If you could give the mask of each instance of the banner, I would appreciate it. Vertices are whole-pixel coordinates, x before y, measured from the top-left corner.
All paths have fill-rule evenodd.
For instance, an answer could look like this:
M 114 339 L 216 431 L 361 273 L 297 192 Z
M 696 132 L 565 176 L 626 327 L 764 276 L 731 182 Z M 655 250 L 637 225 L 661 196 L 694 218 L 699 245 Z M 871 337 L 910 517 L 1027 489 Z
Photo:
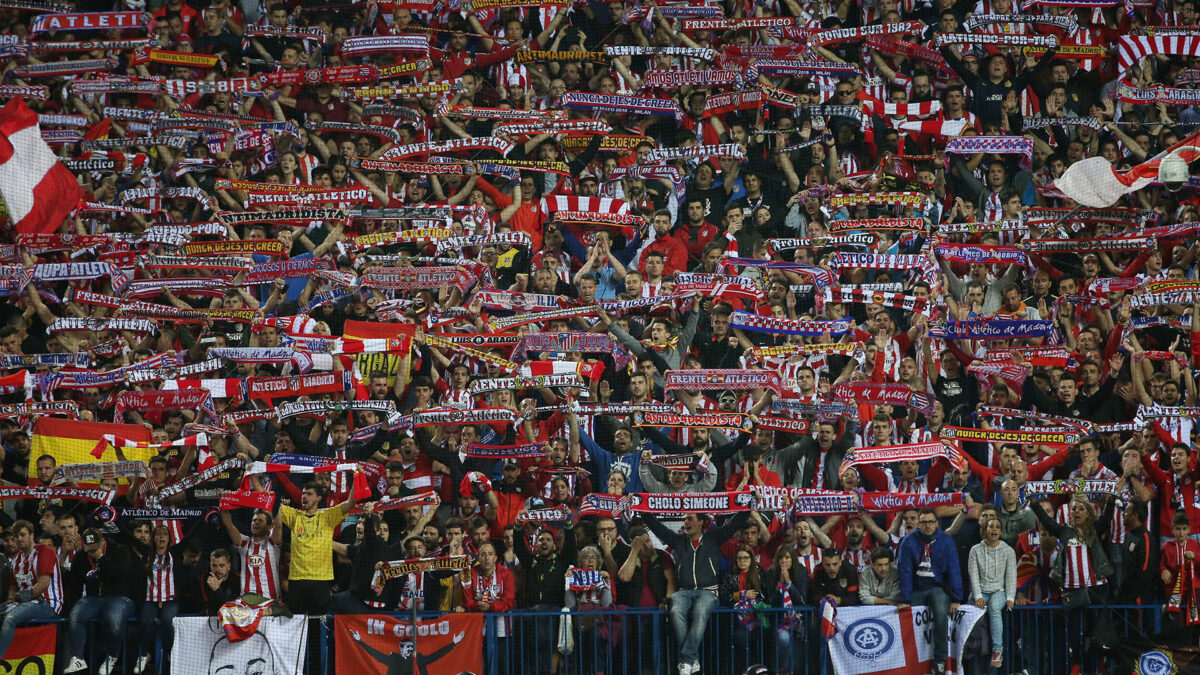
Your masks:
M 258 623 L 256 631 L 244 639 L 230 643 L 219 621 L 212 617 L 175 617 L 174 622 L 175 640 L 171 655 L 171 672 L 184 673 L 228 673 L 255 672 L 267 674 L 303 672 L 306 664 L 308 631 L 308 618 L 302 614 L 292 617 L 263 617 Z
M 42 417 L 38 419 L 34 427 L 28 472 L 31 485 L 36 484 L 36 458 L 46 454 L 55 458 L 57 466 L 95 463 L 95 458 L 91 453 L 97 443 L 107 434 L 135 441 L 152 442 L 150 431 L 141 425 L 103 423 Z M 157 454 L 157 448 L 128 448 L 124 450 L 127 459 L 146 461 Z
M 835 675 L 923 675 L 930 672 L 933 652 L 933 613 L 928 608 L 916 606 L 899 609 L 889 606 L 862 606 L 837 608 L 837 632 L 827 641 Z M 983 616 L 984 611 L 964 602 L 959 610 L 948 617 L 950 672 L 962 675 L 961 657 L 964 645 L 977 621 Z
M 334 620 L 335 650 L 335 667 L 338 672 L 371 675 L 419 672 L 425 675 L 457 675 L 464 672 L 484 673 L 483 648 L 484 617 L 479 613 L 450 613 L 438 618 L 419 622 L 414 640 L 411 621 L 384 615 L 337 615 Z
M 18 675 L 48 674 L 55 672 L 57 626 L 50 624 L 16 629 L 14 640 L 4 655 L 0 672 Z

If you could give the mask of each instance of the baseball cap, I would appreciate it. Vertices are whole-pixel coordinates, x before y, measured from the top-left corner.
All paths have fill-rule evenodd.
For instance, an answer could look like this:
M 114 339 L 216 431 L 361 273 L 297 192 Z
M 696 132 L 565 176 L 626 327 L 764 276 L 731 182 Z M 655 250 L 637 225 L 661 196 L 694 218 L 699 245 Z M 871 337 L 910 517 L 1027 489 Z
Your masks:
M 85 546 L 88 545 L 99 544 L 103 539 L 101 533 L 96 528 L 88 528 L 83 532 L 82 539 Z

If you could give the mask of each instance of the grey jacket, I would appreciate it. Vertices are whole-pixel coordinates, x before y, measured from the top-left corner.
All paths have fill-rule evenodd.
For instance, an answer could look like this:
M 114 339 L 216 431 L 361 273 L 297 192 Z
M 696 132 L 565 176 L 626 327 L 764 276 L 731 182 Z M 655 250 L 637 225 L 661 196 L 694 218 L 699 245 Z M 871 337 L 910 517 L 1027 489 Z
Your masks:
M 680 369 L 683 355 L 689 351 L 697 329 L 700 312 L 694 308 L 689 312 L 676 345 L 663 351 L 660 355 L 671 369 Z M 609 324 L 609 331 L 613 333 L 623 345 L 629 349 L 635 356 L 641 356 L 647 349 L 636 339 L 615 323 Z M 663 372 L 656 372 L 654 376 L 656 386 L 663 386 Z
M 859 597 L 862 605 L 874 605 L 877 598 L 898 601 L 900 593 L 898 581 L 898 571 L 894 563 L 889 568 L 888 572 L 883 579 L 878 579 L 873 569 L 867 568 L 859 576 Z
M 749 512 L 745 511 L 736 514 L 720 527 L 711 528 L 702 535 L 698 546 L 694 548 L 687 536 L 681 533 L 672 531 L 667 527 L 653 514 L 644 514 L 643 518 L 648 527 L 665 545 L 670 546 L 675 562 L 675 571 L 678 588 L 682 590 L 708 589 L 716 591 L 720 581 L 719 567 L 722 555 L 720 549 L 721 545 L 743 526 L 749 517 Z

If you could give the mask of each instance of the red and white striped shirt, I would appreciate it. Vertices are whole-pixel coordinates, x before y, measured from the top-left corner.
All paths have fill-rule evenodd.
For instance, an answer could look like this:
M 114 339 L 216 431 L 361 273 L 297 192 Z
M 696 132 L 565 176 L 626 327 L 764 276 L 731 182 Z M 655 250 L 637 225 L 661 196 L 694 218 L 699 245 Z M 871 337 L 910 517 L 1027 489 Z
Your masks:
M 32 590 L 41 576 L 51 576 L 51 581 L 40 598 L 51 605 L 56 613 L 61 613 L 63 601 L 63 594 L 60 571 L 54 549 L 45 545 L 36 545 L 28 554 L 19 550 L 12 560 L 12 578 L 18 591 Z
M 817 545 L 812 545 L 811 548 L 812 553 L 805 555 L 800 555 L 797 551 L 797 557 L 799 564 L 807 570 L 810 580 L 815 573 L 816 567 L 822 563 L 822 551 Z
M 278 585 L 279 574 L 278 563 L 280 556 L 280 547 L 270 540 L 269 536 L 261 540 L 255 540 L 250 537 L 243 536 L 238 546 L 241 558 L 242 593 L 256 593 L 268 599 L 277 599 L 281 597 Z
M 1081 543 L 1076 539 L 1071 539 L 1066 545 L 1060 554 L 1065 556 L 1063 582 L 1063 588 L 1070 589 L 1087 588 L 1103 584 L 1103 580 L 1096 575 L 1088 546 Z
M 842 552 L 843 562 L 853 565 L 859 573 L 863 572 L 870 564 L 870 557 L 871 551 L 865 548 L 861 548 L 857 550 L 853 550 L 847 549 Z
M 176 595 L 174 575 L 174 563 L 172 554 L 168 552 L 163 554 L 152 554 L 151 564 L 148 573 L 147 584 L 146 601 L 159 603 L 173 601 Z

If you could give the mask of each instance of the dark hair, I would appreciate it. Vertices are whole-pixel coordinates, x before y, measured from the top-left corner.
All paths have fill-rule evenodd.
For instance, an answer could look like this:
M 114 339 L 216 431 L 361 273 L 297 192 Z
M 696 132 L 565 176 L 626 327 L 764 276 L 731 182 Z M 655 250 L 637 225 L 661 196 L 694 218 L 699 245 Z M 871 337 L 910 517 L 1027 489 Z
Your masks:
M 307 481 L 302 485 L 302 490 L 310 490 L 312 491 L 322 498 L 326 496 L 325 486 L 321 483 L 316 481 Z
M 219 548 L 214 550 L 210 553 L 210 557 L 224 558 L 227 560 L 232 560 L 231 555 L 229 551 L 223 548 Z
M 1146 522 L 1148 514 L 1148 508 L 1145 502 L 1134 501 L 1126 507 L 1126 513 L 1134 516 L 1138 521 L 1138 522 L 1143 524 Z
M 885 546 L 879 546 L 871 553 L 870 560 L 872 563 L 882 560 L 894 561 L 895 557 L 891 550 Z

